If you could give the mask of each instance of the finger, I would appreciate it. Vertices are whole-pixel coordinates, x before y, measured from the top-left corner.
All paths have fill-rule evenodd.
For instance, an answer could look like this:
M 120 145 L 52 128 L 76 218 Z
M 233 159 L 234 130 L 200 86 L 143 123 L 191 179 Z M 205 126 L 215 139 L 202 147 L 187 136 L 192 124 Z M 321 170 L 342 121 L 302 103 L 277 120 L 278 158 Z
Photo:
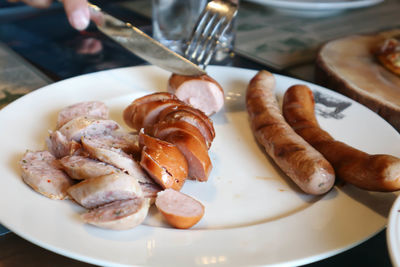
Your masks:
M 101 26 L 104 24 L 104 18 L 102 13 L 93 8 L 90 8 L 90 18 L 96 25 Z
M 52 1 L 53 0 L 23 0 L 21 1 L 28 5 L 37 8 L 47 8 L 51 5 Z
M 90 14 L 87 0 L 63 0 L 64 8 L 71 26 L 78 30 L 83 30 L 87 28 L 89 24 L 90 20 Z

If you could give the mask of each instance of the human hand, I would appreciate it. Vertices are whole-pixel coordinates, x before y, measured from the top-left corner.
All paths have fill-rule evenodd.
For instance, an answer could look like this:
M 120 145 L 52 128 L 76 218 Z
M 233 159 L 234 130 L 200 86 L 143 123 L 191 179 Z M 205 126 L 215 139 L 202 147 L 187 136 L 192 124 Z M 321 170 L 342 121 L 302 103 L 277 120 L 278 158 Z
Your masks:
M 97 23 L 97 22 L 101 21 L 101 15 L 94 11 L 89 9 L 88 2 L 87 0 L 62 0 L 64 7 L 68 20 L 72 27 L 78 30 L 83 30 L 87 28 L 91 20 Z M 16 2 L 20 1 L 25 3 L 33 7 L 40 8 L 46 8 L 50 6 L 53 0 L 8 0 L 11 2 Z

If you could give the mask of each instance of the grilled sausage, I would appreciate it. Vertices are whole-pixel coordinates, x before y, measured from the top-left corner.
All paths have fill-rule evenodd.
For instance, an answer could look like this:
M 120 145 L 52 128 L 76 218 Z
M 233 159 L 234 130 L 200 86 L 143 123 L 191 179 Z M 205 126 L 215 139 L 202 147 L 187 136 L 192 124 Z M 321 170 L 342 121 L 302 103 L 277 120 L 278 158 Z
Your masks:
M 172 188 L 176 190 L 180 190 L 184 183 L 188 175 L 188 165 L 186 159 L 177 147 L 172 144 L 150 136 L 141 131 L 139 135 L 140 137 L 140 143 L 144 144 L 140 164 L 155 181 L 163 188 Z
M 363 189 L 374 191 L 394 191 L 400 189 L 400 159 L 390 155 L 378 154 L 380 155 L 371 155 L 356 149 L 342 142 L 336 140 L 327 132 L 320 128 L 314 113 L 314 100 L 312 91 L 306 85 L 296 85 L 289 88 L 284 95 L 283 106 L 283 112 L 284 116 L 293 129 L 309 143 L 324 155 L 325 157 L 332 165 L 338 178 Z
M 172 99 L 177 99 L 173 94 L 165 92 L 161 92 L 159 93 L 155 93 L 147 95 L 144 96 L 136 99 L 128 106 L 124 109 L 123 115 L 123 119 L 126 124 L 131 128 L 135 129 L 140 130 L 141 126 L 140 128 L 135 122 L 134 117 L 138 112 L 138 107 L 143 104 L 155 101 L 165 100 Z
M 167 189 L 163 191 L 158 193 L 155 204 L 158 209 L 164 217 L 169 224 L 176 228 L 185 229 L 189 228 L 193 226 L 203 217 L 204 213 L 204 206 L 200 202 L 189 196 L 181 192 L 171 189 Z
M 175 94 L 177 98 L 181 100 L 187 104 L 192 106 L 204 112 L 208 116 L 209 116 L 221 110 L 224 104 L 224 92 L 222 88 L 217 81 L 207 75 L 195 76 L 185 76 L 176 74 L 172 74 L 168 82 L 168 91 Z
M 275 78 L 271 73 L 261 70 L 252 79 L 247 87 L 246 98 L 246 104 L 253 132 L 257 140 L 265 149 L 267 153 L 288 177 L 289 177 L 306 193 L 317 195 L 325 193 L 331 189 L 334 183 L 335 176 L 333 168 L 323 156 L 299 136 L 294 131 L 285 121 L 280 110 L 274 94 L 275 82 Z

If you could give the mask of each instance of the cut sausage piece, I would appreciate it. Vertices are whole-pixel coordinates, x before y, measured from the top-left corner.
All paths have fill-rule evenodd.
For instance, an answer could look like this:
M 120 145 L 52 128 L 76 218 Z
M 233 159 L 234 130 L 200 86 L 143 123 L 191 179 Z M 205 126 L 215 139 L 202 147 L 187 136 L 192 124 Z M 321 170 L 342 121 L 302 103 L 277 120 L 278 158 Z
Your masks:
M 137 111 L 132 120 L 137 130 L 139 130 L 142 128 L 146 128 L 151 126 L 158 121 L 157 120 L 159 113 L 163 110 L 169 107 L 178 107 L 185 104 L 177 99 L 170 99 L 166 100 L 162 100 L 154 101 L 142 104 L 137 107 Z
M 148 179 L 145 173 L 139 165 L 131 156 L 119 149 L 111 147 L 107 144 L 103 143 L 101 139 L 97 139 L 96 137 L 83 137 L 82 140 L 82 144 L 84 148 L 89 154 L 91 157 L 114 166 L 124 171 L 138 179 L 140 181 L 147 181 Z
M 224 103 L 224 93 L 222 88 L 219 83 L 207 75 L 195 76 L 185 76 L 176 74 L 172 74 L 168 82 L 168 91 L 176 95 L 178 99 L 204 112 L 208 116 L 209 116 L 217 112 L 223 107 Z
M 145 172 L 138 163 L 132 157 L 121 150 L 110 147 L 106 144 L 102 143 L 101 139 L 97 139 L 94 137 L 90 137 L 86 138 L 82 138 L 82 142 L 84 149 L 88 152 L 90 156 L 104 162 L 114 166 L 126 172 L 136 178 L 141 186 L 145 192 L 146 197 L 154 198 L 155 194 L 162 189 L 145 173 Z
M 169 113 L 164 116 L 163 117 L 163 118 L 159 120 L 166 123 L 172 122 L 173 123 L 178 121 L 182 121 L 191 125 L 197 128 L 203 137 L 209 149 L 211 145 L 214 138 L 213 134 L 210 130 L 207 124 L 198 116 L 188 111 L 179 109 L 177 110 Z
M 66 156 L 80 153 L 81 147 L 80 143 L 77 142 L 72 140 L 72 141 L 67 139 L 65 135 L 64 135 L 59 131 L 50 132 L 49 135 L 45 140 L 48 151 L 52 154 L 58 159 Z
M 73 141 L 79 142 L 82 137 L 85 136 L 108 134 L 114 131 L 120 127 L 116 121 L 110 120 L 103 120 L 82 116 L 73 119 L 65 124 L 59 129 L 60 133 L 66 137 L 68 141 L 75 140 Z
M 317 195 L 328 192 L 333 186 L 335 177 L 334 170 L 327 160 L 316 150 L 297 134 L 286 122 L 280 110 L 274 94 L 275 86 L 275 79 L 273 75 L 266 71 L 259 71 L 252 79 L 247 87 L 246 98 L 247 108 L 253 132 L 257 140 L 265 149 L 267 153 L 281 169 L 284 173 L 288 176 L 306 193 Z
M 337 177 L 360 188 L 373 191 L 395 191 L 400 190 L 400 159 L 390 155 L 371 155 L 356 149 L 342 142 L 336 140 L 327 132 L 320 128 L 315 116 L 314 107 L 314 100 L 312 91 L 306 85 L 296 85 L 289 88 L 285 94 L 283 104 L 283 113 L 286 119 L 296 132 L 325 156 L 326 159 L 331 163 L 335 170 Z
M 103 102 L 97 101 L 89 101 L 87 102 L 82 102 L 71 105 L 64 108 L 59 112 L 58 116 L 57 125 L 57 129 L 61 127 L 66 123 L 71 120 L 77 117 L 84 116 L 91 117 L 99 119 L 107 119 L 109 115 L 109 110 L 107 106 Z
M 140 134 L 140 139 L 144 146 L 142 152 L 140 164 L 155 181 L 163 188 L 172 188 L 176 190 L 180 190 L 184 183 L 188 175 L 188 167 L 186 159 L 175 145 L 150 136 L 143 133 L 143 130 Z
M 64 199 L 67 195 L 67 189 L 74 184 L 73 180 L 70 178 L 61 170 L 57 160 L 49 151 L 39 151 L 35 152 L 31 151 L 27 151 L 19 162 L 21 167 L 23 181 L 40 194 L 52 199 Z
M 200 202 L 189 196 L 181 192 L 171 189 L 167 189 L 163 191 L 158 193 L 155 204 L 158 209 L 164 217 L 169 224 L 176 228 L 185 229 L 189 228 L 193 226 L 203 217 L 204 213 L 204 206 Z
M 104 205 L 104 204 L 119 200 L 123 200 L 137 198 L 143 198 L 143 193 L 137 180 L 133 177 L 127 174 L 120 172 L 88 179 L 72 186 L 68 190 L 68 194 L 79 204 L 86 208 L 93 208 Z
M 92 136 L 98 141 L 96 142 L 102 143 L 106 146 L 115 150 L 120 150 L 137 158 L 140 154 L 140 150 L 138 142 L 138 134 L 134 133 L 130 133 L 123 131 L 116 130 L 118 131 L 113 131 L 107 134 Z
M 197 138 L 191 134 L 186 131 L 180 129 L 176 129 L 162 138 L 163 140 L 171 143 L 177 146 L 186 159 L 188 164 L 189 170 L 188 177 L 200 181 L 207 181 L 212 169 L 212 164 L 208 154 L 207 148 L 205 144 Z
M 81 156 L 66 156 L 59 160 L 63 170 L 73 179 L 82 180 L 110 174 L 118 172 L 120 170 L 108 164 L 96 160 Z
M 131 229 L 141 224 L 147 216 L 149 208 L 149 200 L 141 198 L 133 198 L 135 199 L 122 200 L 113 202 L 97 208 L 91 210 L 81 215 L 82 219 L 87 223 L 98 227 L 103 228 L 115 230 L 126 230 Z
M 151 94 L 135 99 L 129 106 L 124 109 L 123 116 L 124 122 L 131 128 L 139 130 L 141 128 L 139 128 L 135 125 L 133 121 L 133 117 L 137 112 L 137 107 L 145 103 L 161 100 L 173 99 L 177 99 L 173 94 L 165 92 L 159 92 Z

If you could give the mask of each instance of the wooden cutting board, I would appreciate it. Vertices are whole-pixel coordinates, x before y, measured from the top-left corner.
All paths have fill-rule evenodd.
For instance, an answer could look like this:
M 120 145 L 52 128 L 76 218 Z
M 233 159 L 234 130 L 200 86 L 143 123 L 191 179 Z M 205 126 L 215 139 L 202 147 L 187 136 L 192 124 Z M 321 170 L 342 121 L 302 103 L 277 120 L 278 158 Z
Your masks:
M 366 35 L 354 35 L 330 41 L 322 46 L 317 56 L 316 65 L 315 79 L 317 83 L 345 95 L 366 106 L 381 116 L 400 132 L 400 76 L 394 74 L 382 66 L 375 58 L 372 51 L 378 44 L 388 37 L 400 34 L 400 29 L 393 30 Z

